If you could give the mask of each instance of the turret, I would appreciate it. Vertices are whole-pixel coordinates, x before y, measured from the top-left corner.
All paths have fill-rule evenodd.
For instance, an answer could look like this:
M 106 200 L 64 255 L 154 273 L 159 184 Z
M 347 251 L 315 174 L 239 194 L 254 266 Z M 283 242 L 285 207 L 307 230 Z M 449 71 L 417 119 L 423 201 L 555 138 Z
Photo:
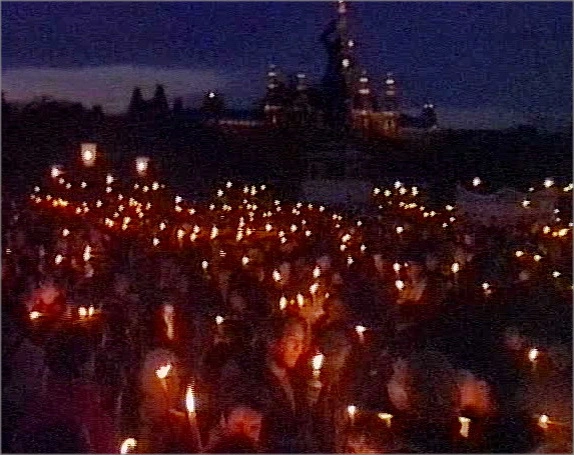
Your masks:
M 438 122 L 434 104 L 428 102 L 423 105 L 421 116 L 421 122 L 423 127 L 429 129 L 433 129 L 437 128 Z
M 128 109 L 128 115 L 133 118 L 138 118 L 142 115 L 145 108 L 145 102 L 143 98 L 141 90 L 139 87 L 135 87 L 132 94 Z
M 280 76 L 277 67 L 274 65 L 270 65 L 267 75 L 267 88 L 266 95 L 264 99 L 264 112 L 266 121 L 272 125 L 277 126 L 282 125 L 284 122 L 286 103 L 285 94 L 285 84 L 280 80 Z
M 156 88 L 152 102 L 155 113 L 162 115 L 163 114 L 167 114 L 169 111 L 169 107 L 165 92 L 163 85 L 157 84 Z
M 224 101 L 221 95 L 213 91 L 208 91 L 204 97 L 201 109 L 203 115 L 205 120 L 212 122 L 217 122 L 222 116 L 225 108 Z

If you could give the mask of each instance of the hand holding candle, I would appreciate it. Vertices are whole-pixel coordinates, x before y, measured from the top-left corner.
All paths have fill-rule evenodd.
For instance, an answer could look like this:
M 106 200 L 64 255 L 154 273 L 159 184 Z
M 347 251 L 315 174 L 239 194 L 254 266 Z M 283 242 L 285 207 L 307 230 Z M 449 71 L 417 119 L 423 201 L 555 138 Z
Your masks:
M 201 438 L 198 427 L 197 422 L 196 408 L 194 392 L 192 385 L 188 385 L 186 391 L 185 402 L 189 424 L 193 435 L 196 441 L 199 453 L 203 453 Z

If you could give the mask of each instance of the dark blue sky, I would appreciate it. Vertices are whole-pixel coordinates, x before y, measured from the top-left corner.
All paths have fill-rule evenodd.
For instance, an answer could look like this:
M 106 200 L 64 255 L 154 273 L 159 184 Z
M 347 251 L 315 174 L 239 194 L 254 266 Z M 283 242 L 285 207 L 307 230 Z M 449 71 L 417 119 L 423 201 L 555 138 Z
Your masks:
M 248 106 L 264 91 L 266 65 L 274 62 L 286 73 L 305 71 L 311 80 L 320 81 L 326 58 L 317 37 L 334 13 L 333 2 L 2 2 L 2 85 L 9 99 L 29 99 L 44 93 L 91 104 L 100 103 L 110 112 L 125 109 L 133 85 L 141 84 L 145 94 L 150 95 L 156 82 L 164 83 L 169 97 L 183 96 L 191 100 L 204 90 L 215 89 L 223 91 L 230 105 Z M 392 71 L 399 82 L 405 108 L 412 109 L 430 98 L 436 103 L 443 126 L 464 127 L 504 127 L 538 118 L 549 125 L 563 124 L 572 118 L 572 2 L 439 3 L 435 2 L 354 2 L 351 6 L 352 23 L 360 61 L 374 80 L 381 80 L 386 71 Z

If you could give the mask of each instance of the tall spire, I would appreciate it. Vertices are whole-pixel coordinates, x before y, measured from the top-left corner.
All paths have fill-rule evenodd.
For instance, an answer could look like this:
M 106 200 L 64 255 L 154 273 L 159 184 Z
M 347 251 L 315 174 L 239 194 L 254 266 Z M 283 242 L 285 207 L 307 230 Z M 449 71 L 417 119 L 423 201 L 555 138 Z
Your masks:
M 267 89 L 264 101 L 264 111 L 266 119 L 273 125 L 279 125 L 283 120 L 285 105 L 285 89 L 284 85 L 280 79 L 278 70 L 275 65 L 270 65 L 267 74 Z

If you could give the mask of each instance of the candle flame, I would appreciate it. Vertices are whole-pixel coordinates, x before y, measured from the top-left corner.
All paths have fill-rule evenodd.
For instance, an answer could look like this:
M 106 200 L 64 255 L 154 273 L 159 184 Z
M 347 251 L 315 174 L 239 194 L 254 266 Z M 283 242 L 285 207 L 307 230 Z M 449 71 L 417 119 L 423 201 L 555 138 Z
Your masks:
M 347 408 L 347 410 L 349 417 L 353 418 L 355 416 L 357 409 L 355 405 L 349 405 Z
M 313 271 L 313 277 L 315 278 L 319 278 L 321 274 L 321 271 L 319 266 L 316 266 Z
M 281 310 L 284 310 L 287 306 L 288 303 L 286 297 L 284 296 L 283 295 L 280 299 L 279 305 Z
M 355 327 L 355 331 L 359 334 L 361 334 L 365 332 L 367 330 L 366 327 L 359 325 Z
M 393 417 L 393 415 L 388 413 L 378 413 L 377 415 L 381 420 L 385 421 L 386 424 L 389 428 L 391 425 L 391 421 Z
M 93 306 L 90 306 L 88 309 L 88 316 L 91 317 L 94 315 L 94 311 L 95 311 Z
M 545 414 L 541 414 L 538 420 L 538 424 L 541 428 L 545 429 L 548 428 L 548 425 L 550 422 L 549 416 Z
M 159 379 L 165 379 L 170 371 L 172 366 L 168 362 L 168 364 L 162 366 L 155 371 L 156 375 Z
M 401 291 L 404 289 L 405 285 L 403 281 L 401 280 L 396 280 L 395 284 L 398 290 Z
M 458 419 L 461 425 L 460 433 L 462 437 L 467 438 L 468 438 L 469 434 L 469 428 L 471 420 L 472 419 L 470 419 L 466 417 L 459 417 Z
M 300 308 L 304 306 L 304 298 L 302 294 L 297 294 L 296 298 L 297 300 L 298 305 Z
M 122 454 L 126 454 L 131 452 L 136 447 L 137 443 L 137 441 L 133 438 L 127 438 L 122 444 L 120 449 L 120 453 Z
M 78 313 L 81 318 L 83 318 L 87 316 L 87 309 L 84 307 L 82 306 L 78 308 Z
M 539 350 L 535 348 L 533 348 L 529 350 L 528 357 L 531 362 L 535 362 L 539 355 Z
M 31 320 L 39 318 L 40 317 L 40 313 L 37 311 L 32 311 L 29 316 Z
M 222 316 L 218 315 L 219 316 L 216 316 L 215 320 L 217 325 L 221 325 L 224 321 L 224 318 Z
M 324 356 L 324 355 L 320 353 L 316 355 L 315 355 L 312 360 L 312 364 L 313 368 L 315 371 L 319 371 L 322 367 Z
M 187 388 L 185 401 L 186 405 L 187 412 L 190 413 L 194 413 L 195 411 L 195 400 L 194 396 L 193 387 L 192 385 L 188 385 Z
M 454 264 L 453 262 L 451 269 L 454 274 L 456 274 L 460 269 L 460 267 L 458 263 L 456 261 Z
M 319 283 L 314 283 L 314 284 L 310 286 L 309 290 L 312 295 L 315 295 L 318 289 L 319 285 Z
M 280 282 L 282 277 L 281 276 L 280 272 L 278 270 L 274 270 L 272 274 L 273 278 L 276 282 Z

